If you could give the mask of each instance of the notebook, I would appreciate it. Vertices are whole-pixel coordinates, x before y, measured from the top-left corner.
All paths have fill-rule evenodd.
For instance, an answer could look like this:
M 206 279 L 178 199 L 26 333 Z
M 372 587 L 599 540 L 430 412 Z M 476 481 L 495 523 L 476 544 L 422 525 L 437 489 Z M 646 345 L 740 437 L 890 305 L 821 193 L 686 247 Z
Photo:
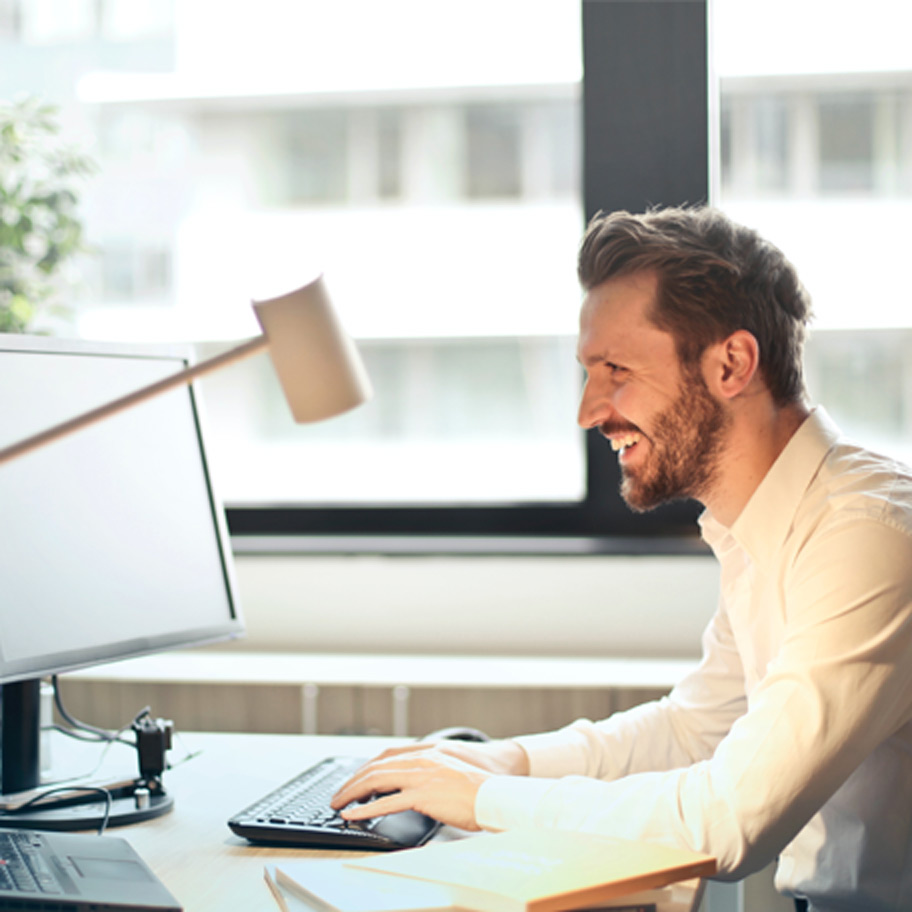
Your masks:
M 0 828 L 0 908 L 7 908 L 82 912 L 89 909 L 111 912 L 181 912 L 181 906 L 127 842 L 119 837 Z

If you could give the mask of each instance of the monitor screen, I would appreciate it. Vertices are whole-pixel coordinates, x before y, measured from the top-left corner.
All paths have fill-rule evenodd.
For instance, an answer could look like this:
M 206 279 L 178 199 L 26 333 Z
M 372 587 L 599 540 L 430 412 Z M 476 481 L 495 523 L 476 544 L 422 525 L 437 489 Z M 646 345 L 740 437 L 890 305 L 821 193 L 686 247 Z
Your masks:
M 242 633 L 223 512 L 215 496 L 200 427 L 199 403 L 192 387 L 181 387 L 0 466 L 0 685 L 109 661 L 227 638 Z M 149 348 L 0 335 L 0 448 L 181 370 L 189 364 L 188 350 Z

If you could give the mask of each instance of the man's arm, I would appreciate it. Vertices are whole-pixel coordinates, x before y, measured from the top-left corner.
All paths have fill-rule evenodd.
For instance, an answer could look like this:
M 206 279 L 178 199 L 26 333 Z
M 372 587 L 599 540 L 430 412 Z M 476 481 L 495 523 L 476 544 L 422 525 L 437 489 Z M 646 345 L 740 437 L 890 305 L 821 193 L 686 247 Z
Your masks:
M 785 634 L 780 650 L 751 694 L 747 711 L 721 740 L 711 758 L 677 770 L 635 773 L 612 783 L 575 775 L 558 780 L 495 778 L 483 783 L 476 797 L 476 820 L 481 827 L 499 829 L 531 824 L 597 832 L 624 838 L 659 840 L 716 856 L 721 873 L 738 876 L 763 866 L 779 853 L 876 749 L 879 767 L 908 779 L 911 767 L 903 746 L 893 749 L 884 743 L 912 720 L 912 544 L 906 531 L 850 517 L 813 540 L 790 570 Z M 851 788 L 841 802 L 859 817 L 866 811 Z M 865 778 L 869 805 L 873 789 L 890 790 L 889 782 Z
M 532 777 L 496 774 L 460 759 L 415 755 L 403 765 L 368 766 L 359 783 L 343 792 L 349 800 L 398 789 L 400 794 L 381 798 L 383 812 L 412 806 L 460 826 L 504 829 L 524 825 L 550 826 L 670 843 L 716 856 L 722 873 L 740 874 L 764 865 L 784 847 L 873 751 L 912 719 L 912 545 L 906 532 L 879 523 L 850 519 L 815 539 L 791 570 L 787 625 L 781 649 L 750 697 L 749 708 L 717 746 L 711 757 L 679 769 L 637 772 L 611 782 L 574 774 L 560 779 L 538 778 L 534 750 L 530 757 Z M 382 809 L 364 811 L 366 817 Z
M 514 741 L 505 740 L 482 743 L 472 743 L 455 740 L 441 740 L 434 742 L 421 742 L 385 751 L 355 774 L 334 797 L 331 805 L 337 809 L 376 794 L 383 796 L 367 804 L 356 804 L 343 813 L 347 819 L 358 820 L 409 809 L 414 809 L 462 829 L 478 830 L 474 810 L 478 788 L 491 776 L 528 776 L 529 760 L 524 749 Z
M 646 703 L 597 722 L 581 719 L 555 732 L 516 738 L 529 755 L 531 776 L 553 778 L 569 775 L 581 775 L 607 780 L 612 780 L 640 772 L 680 768 L 709 758 L 735 721 L 747 708 L 744 690 L 744 672 L 724 606 L 720 606 L 702 637 L 702 659 L 698 667 L 675 686 L 668 697 Z
M 345 816 L 354 821 L 411 807 L 463 829 L 479 829 L 476 817 L 478 789 L 491 777 L 528 776 L 551 778 L 575 774 L 611 779 L 645 769 L 665 769 L 687 765 L 709 755 L 744 707 L 743 672 L 724 613 L 721 608 L 704 635 L 704 658 L 699 668 L 676 687 L 670 698 L 641 706 L 597 723 L 582 719 L 559 731 L 482 744 L 457 741 L 422 742 L 386 751 L 356 774 L 337 795 L 333 803 L 336 808 L 394 789 L 398 793 L 345 811 Z

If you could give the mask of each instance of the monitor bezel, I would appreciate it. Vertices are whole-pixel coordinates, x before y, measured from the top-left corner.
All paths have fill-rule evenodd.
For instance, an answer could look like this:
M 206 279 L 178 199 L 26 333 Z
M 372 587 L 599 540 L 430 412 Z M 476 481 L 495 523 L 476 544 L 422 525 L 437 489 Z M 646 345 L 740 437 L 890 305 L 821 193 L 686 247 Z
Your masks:
M 218 495 L 206 442 L 204 406 L 198 389 L 191 383 L 184 388 L 190 404 L 207 492 L 210 511 L 228 605 L 228 616 L 218 624 L 166 633 L 162 635 L 125 640 L 62 652 L 8 661 L 0 654 L 0 685 L 42 677 L 183 648 L 197 647 L 237 638 L 244 635 L 244 623 L 240 605 L 224 505 Z M 89 357 L 142 358 L 173 363 L 175 373 L 193 365 L 193 349 L 189 344 L 167 343 L 138 344 L 28 335 L 0 334 L 0 357 L 5 353 L 26 353 Z

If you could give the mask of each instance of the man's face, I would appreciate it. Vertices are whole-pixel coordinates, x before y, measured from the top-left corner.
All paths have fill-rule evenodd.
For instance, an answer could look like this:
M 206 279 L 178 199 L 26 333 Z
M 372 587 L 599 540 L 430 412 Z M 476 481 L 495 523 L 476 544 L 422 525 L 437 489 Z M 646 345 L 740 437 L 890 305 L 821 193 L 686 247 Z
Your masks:
M 650 272 L 611 279 L 587 293 L 580 315 L 579 360 L 588 372 L 579 411 L 579 424 L 585 428 L 597 427 L 617 452 L 622 475 L 621 495 L 633 510 L 644 511 L 671 500 L 690 497 L 705 500 L 718 476 L 728 417 L 721 403 L 712 396 L 698 368 L 683 370 L 671 335 L 652 324 L 647 317 L 656 292 L 656 278 Z

